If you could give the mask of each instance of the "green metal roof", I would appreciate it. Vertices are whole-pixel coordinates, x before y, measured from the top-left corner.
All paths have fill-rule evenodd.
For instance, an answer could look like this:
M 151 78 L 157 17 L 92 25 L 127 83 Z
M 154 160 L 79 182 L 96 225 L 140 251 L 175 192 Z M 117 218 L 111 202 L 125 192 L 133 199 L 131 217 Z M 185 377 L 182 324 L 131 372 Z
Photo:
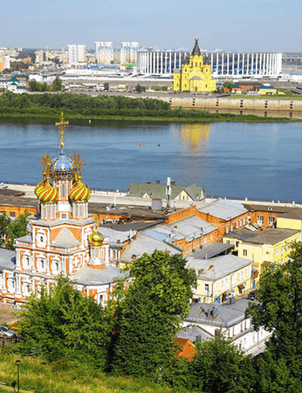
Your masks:
M 257 87 L 257 89 L 274 89 L 275 91 L 276 88 L 272 86 L 266 86 L 262 85 L 262 86 Z

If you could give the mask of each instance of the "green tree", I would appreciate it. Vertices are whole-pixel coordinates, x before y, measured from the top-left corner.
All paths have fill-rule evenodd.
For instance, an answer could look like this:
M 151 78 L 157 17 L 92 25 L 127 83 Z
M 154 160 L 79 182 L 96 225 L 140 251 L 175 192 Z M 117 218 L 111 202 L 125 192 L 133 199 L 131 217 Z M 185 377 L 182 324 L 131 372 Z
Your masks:
M 26 235 L 26 230 L 28 222 L 27 218 L 29 214 L 27 213 L 29 212 L 24 212 L 26 213 L 20 215 L 19 217 L 14 220 L 11 220 L 7 228 L 7 233 L 8 241 L 5 246 L 6 249 L 13 250 L 15 249 L 14 243 L 15 239 Z
M 34 91 L 41 92 L 42 90 L 42 84 L 38 82 L 34 79 L 32 79 L 29 83 L 29 89 L 30 91 Z
M 6 239 L 7 237 L 7 231 L 10 220 L 6 215 L 5 213 L 4 213 L 0 215 L 0 248 L 4 248 Z
M 60 277 L 56 285 L 51 286 L 48 294 L 45 287 L 42 287 L 38 297 L 33 293 L 26 304 L 26 309 L 20 312 L 20 321 L 18 325 L 22 339 L 19 348 L 22 354 L 39 357 L 48 361 L 57 361 L 63 358 L 70 361 L 81 362 L 100 369 L 104 368 L 107 353 L 106 348 L 110 337 L 112 316 L 107 316 L 106 311 L 91 298 L 84 297 L 81 292 L 74 288 L 71 282 L 65 277 Z
M 227 88 L 231 88 L 234 84 L 233 82 L 227 81 L 225 82 L 224 82 L 223 86 Z
M 181 318 L 188 314 L 189 306 L 189 300 L 192 296 L 192 286 L 196 285 L 196 278 L 195 271 L 186 269 L 186 260 L 180 255 L 171 256 L 169 253 L 155 250 L 152 255 L 145 254 L 140 258 L 132 262 L 130 268 L 130 285 L 124 290 L 124 298 L 119 301 L 116 311 L 117 335 L 114 351 L 116 356 L 115 369 L 120 373 L 138 376 L 147 376 L 158 379 L 164 370 L 174 359 L 174 340 L 175 334 L 179 329 Z
M 204 393 L 246 393 L 251 392 L 255 383 L 256 375 L 252 365 L 252 358 L 249 356 L 244 356 L 243 352 L 238 350 L 236 346 L 231 343 L 230 339 L 226 339 L 223 335 L 214 339 L 205 341 L 197 345 L 198 352 L 188 367 L 189 371 L 188 386 L 195 391 L 195 389 Z
M 106 82 L 104 84 L 104 89 L 105 91 L 109 91 L 109 84 L 110 83 Z
M 261 379 L 261 391 L 281 392 L 292 391 L 288 384 L 290 383 L 293 389 L 302 384 L 301 367 L 302 369 L 302 242 L 291 243 L 292 250 L 289 261 L 282 265 L 278 266 L 268 265 L 261 277 L 257 294 L 258 303 L 251 303 L 247 311 L 247 315 L 250 315 L 256 330 L 263 326 L 266 330 L 271 332 L 272 336 L 267 345 L 267 350 L 263 361 Z M 275 382 L 279 380 L 283 382 L 278 385 Z M 269 384 L 270 390 L 264 390 Z
M 57 76 L 53 82 L 52 87 L 53 87 L 53 91 L 61 91 L 62 89 L 62 83 L 61 79 Z
M 43 82 L 42 87 L 42 91 L 47 91 L 48 89 L 48 87 L 47 82 Z
M 135 87 L 135 91 L 137 91 L 139 93 L 144 92 L 146 90 L 145 86 L 143 86 L 139 84 L 138 83 Z

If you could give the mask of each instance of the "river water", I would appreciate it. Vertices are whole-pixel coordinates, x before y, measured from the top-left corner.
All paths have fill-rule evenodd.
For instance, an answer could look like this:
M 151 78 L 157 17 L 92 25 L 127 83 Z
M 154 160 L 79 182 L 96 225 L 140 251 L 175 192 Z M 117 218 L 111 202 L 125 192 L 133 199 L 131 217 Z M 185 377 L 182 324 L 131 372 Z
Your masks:
M 72 157 L 75 148 L 86 162 L 82 172 L 83 181 L 93 189 L 127 190 L 130 182 L 142 182 L 159 180 L 165 183 L 168 175 L 178 184 L 196 184 L 204 187 L 207 195 L 214 196 L 295 201 L 302 201 L 302 126 L 296 123 L 249 124 L 239 123 L 215 123 L 208 125 L 197 124 L 135 125 L 124 123 L 115 124 L 101 126 L 68 126 L 65 135 L 65 152 Z M 42 178 L 42 168 L 40 160 L 45 149 L 52 159 L 59 153 L 59 132 L 55 126 L 41 125 L 23 125 L 0 124 L 0 181 L 31 184 L 37 184 Z

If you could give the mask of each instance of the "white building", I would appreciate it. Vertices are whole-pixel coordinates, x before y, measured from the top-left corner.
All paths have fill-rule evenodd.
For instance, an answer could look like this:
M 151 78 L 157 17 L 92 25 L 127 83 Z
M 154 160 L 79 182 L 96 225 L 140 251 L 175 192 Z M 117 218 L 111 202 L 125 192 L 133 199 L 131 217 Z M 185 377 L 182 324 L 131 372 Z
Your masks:
M 246 53 L 215 52 L 209 53 L 203 51 L 203 55 L 208 57 L 208 61 L 211 67 L 213 77 L 217 79 L 222 78 L 226 79 L 235 78 L 242 79 L 254 77 L 255 78 L 276 78 L 282 72 L 282 53 L 264 53 L 260 52 Z M 186 57 L 190 56 L 190 52 L 179 50 L 167 50 L 145 49 L 139 49 L 137 55 L 137 68 L 139 73 L 143 74 L 164 75 L 171 76 L 176 68 L 180 68 Z
M 226 337 L 231 339 L 233 344 L 237 346 L 239 350 L 242 350 L 246 353 L 256 354 L 259 351 L 263 350 L 265 346 L 265 342 L 272 334 L 261 327 L 258 331 L 255 331 L 250 317 L 246 318 L 245 311 L 248 306 L 249 300 L 247 299 L 236 300 L 233 297 L 233 302 L 226 302 L 222 304 L 215 304 L 195 303 L 191 304 L 190 315 L 183 321 L 184 330 L 183 334 L 178 334 L 178 337 L 182 337 L 187 338 L 184 334 L 188 333 L 188 330 L 193 324 L 201 328 L 213 338 L 219 334 L 222 334 Z M 189 339 L 193 342 L 199 339 L 197 337 L 192 337 Z
M 107 65 L 112 64 L 112 63 L 114 59 L 114 55 L 113 42 L 107 42 L 95 41 L 95 58 L 97 63 Z
M 137 62 L 137 53 L 139 45 L 139 43 L 137 42 L 121 42 L 120 57 L 120 63 L 122 64 L 131 63 L 136 64 Z
M 78 45 L 72 44 L 74 45 L 67 45 L 68 51 L 68 63 L 71 65 L 76 65 L 80 63 L 85 63 L 86 61 L 86 46 L 84 45 Z

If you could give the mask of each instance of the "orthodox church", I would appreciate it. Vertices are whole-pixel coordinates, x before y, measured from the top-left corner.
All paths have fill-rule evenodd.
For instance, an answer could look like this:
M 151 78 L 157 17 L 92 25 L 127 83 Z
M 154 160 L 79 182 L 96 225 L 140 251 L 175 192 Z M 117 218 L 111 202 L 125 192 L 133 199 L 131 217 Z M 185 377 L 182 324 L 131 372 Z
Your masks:
M 208 63 L 208 59 L 206 56 L 205 63 L 198 44 L 198 37 L 195 40 L 195 45 L 189 59 L 185 59 L 185 61 L 181 69 L 175 69 L 173 79 L 172 90 L 176 92 L 212 92 L 216 90 L 216 80 L 212 79 L 211 71 L 211 67 Z
M 64 150 L 64 129 L 68 122 L 64 120 L 62 112 L 60 121 L 56 123 L 60 131 L 60 151 L 58 156 L 51 160 L 46 152 L 41 159 L 43 170 L 43 180 L 35 188 L 35 193 L 39 201 L 39 213 L 30 217 L 29 234 L 16 240 L 15 251 L 1 250 L 0 291 L 0 301 L 18 304 L 22 304 L 31 293 L 40 289 L 43 284 L 48 290 L 60 274 L 67 275 L 75 282 L 77 287 L 86 296 L 93 296 L 99 304 L 103 304 L 108 298 L 116 278 L 122 276 L 118 267 L 110 265 L 109 256 L 109 242 L 97 231 L 97 224 L 92 217 L 88 215 L 88 203 L 90 196 L 90 189 L 82 183 L 81 172 L 82 166 L 85 162 L 75 150 L 73 158 L 66 157 Z

